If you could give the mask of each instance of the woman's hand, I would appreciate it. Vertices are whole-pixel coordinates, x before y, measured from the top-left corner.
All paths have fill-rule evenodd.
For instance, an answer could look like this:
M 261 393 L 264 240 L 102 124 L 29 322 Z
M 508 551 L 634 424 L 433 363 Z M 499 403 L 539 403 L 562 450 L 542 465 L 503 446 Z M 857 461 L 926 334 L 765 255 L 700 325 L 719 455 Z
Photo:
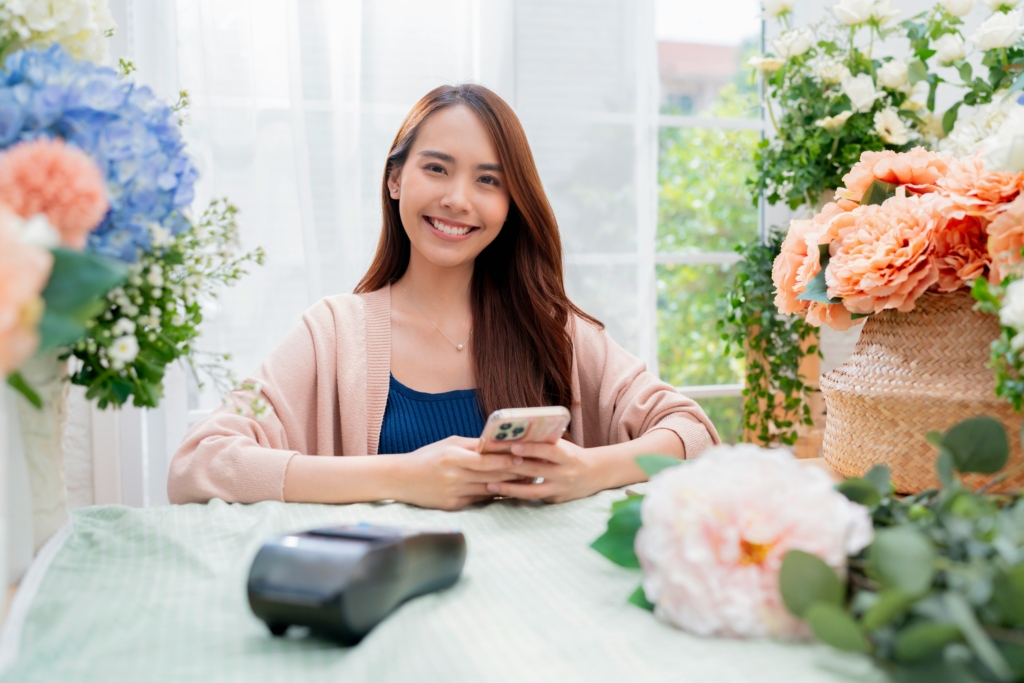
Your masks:
M 584 454 L 584 449 L 562 438 L 555 444 L 524 443 L 512 446 L 513 456 L 521 456 L 522 462 L 511 466 L 507 471 L 511 476 L 534 479 L 540 477 L 545 481 L 537 484 L 509 481 L 489 483 L 486 488 L 490 494 L 525 499 L 537 499 L 550 503 L 566 502 L 591 495 L 603 488 L 595 479 L 596 471 Z
M 453 436 L 421 448 L 407 455 L 393 456 L 401 459 L 401 483 L 398 500 L 423 507 L 453 511 L 494 497 L 488 486 L 497 483 L 518 479 L 523 475 L 511 474 L 516 466 L 523 463 L 523 457 L 503 454 L 480 454 L 475 449 L 479 439 Z

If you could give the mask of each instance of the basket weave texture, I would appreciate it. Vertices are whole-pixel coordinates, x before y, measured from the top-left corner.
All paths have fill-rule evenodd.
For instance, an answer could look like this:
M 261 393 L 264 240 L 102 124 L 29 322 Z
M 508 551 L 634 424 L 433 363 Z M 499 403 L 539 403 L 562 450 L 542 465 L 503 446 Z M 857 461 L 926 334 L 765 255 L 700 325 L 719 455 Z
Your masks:
M 915 309 L 908 313 L 887 310 L 868 318 L 851 358 L 842 366 L 820 377 L 820 387 L 826 403 L 826 422 L 822 453 L 829 464 L 843 476 L 860 476 L 876 464 L 886 463 L 892 471 L 892 480 L 899 493 L 911 493 L 940 486 L 935 471 L 936 449 L 926 441 L 928 430 L 943 431 L 971 416 L 988 415 L 998 419 L 1007 429 L 1011 450 L 1007 471 L 1024 462 L 1020 433 L 1022 416 L 1014 412 L 1008 401 L 995 397 L 993 372 L 986 366 L 991 342 L 1001 333 L 997 317 L 973 311 L 974 300 L 966 289 L 950 293 L 925 293 L 917 300 Z M 1010 477 L 996 489 L 1003 491 L 1024 487 L 1024 470 Z M 990 480 L 990 476 L 971 475 L 966 482 L 973 487 Z

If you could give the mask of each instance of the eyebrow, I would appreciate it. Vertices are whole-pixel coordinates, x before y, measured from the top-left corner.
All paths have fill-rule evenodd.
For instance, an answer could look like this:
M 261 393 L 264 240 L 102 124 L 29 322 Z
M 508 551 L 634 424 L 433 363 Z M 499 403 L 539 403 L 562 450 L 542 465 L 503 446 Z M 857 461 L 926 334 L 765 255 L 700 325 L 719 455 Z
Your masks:
M 455 164 L 455 159 L 450 155 L 443 152 L 431 150 L 425 150 L 419 153 L 419 156 L 422 156 L 434 158 L 450 163 Z M 479 164 L 476 168 L 478 170 L 482 170 L 500 172 L 502 171 L 500 164 L 492 163 L 487 164 Z

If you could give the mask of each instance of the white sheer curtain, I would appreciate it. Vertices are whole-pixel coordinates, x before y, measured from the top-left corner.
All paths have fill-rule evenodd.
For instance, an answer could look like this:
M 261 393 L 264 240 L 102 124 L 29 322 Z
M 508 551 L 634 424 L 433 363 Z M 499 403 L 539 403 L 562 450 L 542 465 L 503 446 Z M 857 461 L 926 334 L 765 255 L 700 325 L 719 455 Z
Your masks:
M 239 207 L 244 245 L 264 247 L 268 261 L 208 308 L 201 348 L 232 353 L 231 367 L 241 376 L 254 369 L 318 297 L 351 291 L 370 261 L 380 230 L 379 193 L 386 152 L 403 117 L 418 98 L 436 85 L 471 80 L 491 87 L 513 105 L 522 120 L 562 230 L 570 295 L 584 308 L 604 321 L 615 339 L 654 364 L 654 235 L 656 219 L 656 71 L 652 0 L 118 0 L 114 9 L 123 4 L 122 51 L 139 66 L 138 78 L 168 98 L 186 88 L 192 101 L 185 133 L 201 172 L 197 208 L 213 197 L 227 196 Z M 122 461 L 144 491 L 137 504 L 161 503 L 168 456 L 186 426 L 218 403 L 215 393 L 190 389 L 187 414 L 179 396 L 143 417 L 141 456 L 125 449 Z

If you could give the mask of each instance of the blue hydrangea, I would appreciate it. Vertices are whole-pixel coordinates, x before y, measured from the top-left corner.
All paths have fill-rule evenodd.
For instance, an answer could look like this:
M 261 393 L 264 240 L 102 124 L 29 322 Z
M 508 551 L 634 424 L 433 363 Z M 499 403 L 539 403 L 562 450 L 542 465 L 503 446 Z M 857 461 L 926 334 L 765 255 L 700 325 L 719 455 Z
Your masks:
M 27 49 L 9 55 L 0 78 L 0 149 L 42 136 L 63 138 L 88 153 L 98 163 L 106 178 L 111 208 L 102 224 L 90 235 L 87 249 L 129 262 L 136 262 L 140 250 L 147 252 L 151 249 L 151 226 L 156 224 L 177 235 L 189 226 L 181 211 L 192 203 L 198 172 L 186 152 L 175 113 L 147 87 L 121 79 L 114 70 L 86 61 L 77 61 L 57 44 L 45 50 Z

